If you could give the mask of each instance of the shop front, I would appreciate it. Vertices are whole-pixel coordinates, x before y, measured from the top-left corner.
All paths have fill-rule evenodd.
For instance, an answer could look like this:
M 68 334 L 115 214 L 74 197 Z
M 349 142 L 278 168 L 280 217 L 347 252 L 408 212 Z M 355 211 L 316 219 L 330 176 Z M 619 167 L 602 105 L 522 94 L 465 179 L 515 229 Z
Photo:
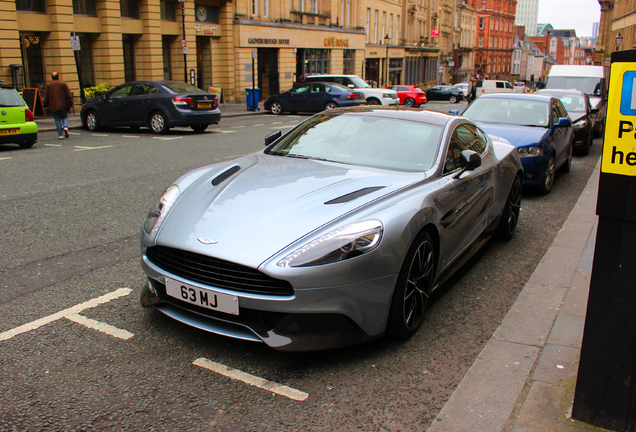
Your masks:
M 403 84 L 404 60 L 405 52 L 404 48 L 393 47 L 387 46 L 375 46 L 367 48 L 366 54 L 365 71 L 365 80 L 372 86 L 384 87 L 388 85 L 399 84 Z

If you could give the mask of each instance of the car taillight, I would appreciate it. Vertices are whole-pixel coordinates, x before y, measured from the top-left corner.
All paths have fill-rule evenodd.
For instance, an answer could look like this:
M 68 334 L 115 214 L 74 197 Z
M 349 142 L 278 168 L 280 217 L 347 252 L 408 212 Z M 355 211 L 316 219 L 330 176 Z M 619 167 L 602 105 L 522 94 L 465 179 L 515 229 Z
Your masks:
M 218 96 L 215 96 L 214 103 L 216 105 L 220 104 L 219 103 L 219 99 Z
M 34 115 L 32 111 L 28 108 L 26 108 L 25 111 L 25 121 L 34 121 Z
M 194 100 L 190 97 L 177 97 L 172 99 L 174 105 L 177 106 L 193 106 L 194 104 Z
M 356 99 L 358 98 L 358 94 L 356 93 L 349 93 L 347 97 L 349 99 Z

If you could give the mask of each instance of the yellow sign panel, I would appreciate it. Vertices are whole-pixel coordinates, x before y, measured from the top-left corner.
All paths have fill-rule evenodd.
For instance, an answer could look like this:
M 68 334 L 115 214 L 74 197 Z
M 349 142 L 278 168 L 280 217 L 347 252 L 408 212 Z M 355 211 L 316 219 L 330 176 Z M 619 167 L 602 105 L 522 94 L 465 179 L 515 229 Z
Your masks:
M 616 62 L 611 64 L 611 75 L 607 111 L 601 171 L 606 173 L 630 176 L 636 176 L 636 63 L 628 63 Z

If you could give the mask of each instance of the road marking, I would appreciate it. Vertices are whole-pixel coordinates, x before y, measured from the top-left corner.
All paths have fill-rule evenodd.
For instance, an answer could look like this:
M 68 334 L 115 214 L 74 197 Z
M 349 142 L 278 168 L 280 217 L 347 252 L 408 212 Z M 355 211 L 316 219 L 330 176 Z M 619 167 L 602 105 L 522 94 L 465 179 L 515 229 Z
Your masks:
M 283 126 L 270 127 L 270 129 L 279 130 L 285 128 L 291 128 L 295 126 L 296 125 L 281 125 Z
M 110 135 L 106 134 L 99 134 L 93 133 L 92 136 L 104 137 L 108 137 Z
M 124 135 L 120 136 L 123 138 L 139 138 L 140 136 Z
M 44 144 L 44 146 L 60 147 L 62 147 L 62 145 L 60 144 Z
M 238 126 L 233 126 L 230 128 L 234 129 L 243 128 L 246 126 L 244 125 L 240 125 Z
M 214 133 L 225 133 L 223 134 L 230 133 L 235 133 L 236 131 L 217 130 L 211 131 Z
M 108 148 L 112 147 L 111 145 L 107 145 L 105 146 L 90 147 L 80 146 L 75 146 L 75 149 L 72 151 L 78 151 L 91 150 Z
M 274 122 L 271 124 L 280 124 L 284 122 L 280 121 L 278 122 Z
M 13 158 L 11 157 L 7 157 L 3 158 L 0 158 L 0 160 L 8 160 Z
M 271 392 L 284 396 L 293 400 L 302 401 L 306 400 L 309 394 L 271 381 L 266 380 L 219 363 L 213 362 L 204 358 L 199 358 L 192 363 L 195 365 L 204 368 L 222 375 Z
M 264 126 L 264 124 L 254 124 L 253 127 Z
M 8 340 L 20 334 L 28 332 L 39 328 L 45 325 L 63 318 L 77 314 L 87 309 L 95 307 L 101 304 L 109 302 L 117 298 L 128 295 L 133 291 L 129 288 L 121 288 L 115 291 L 79 304 L 56 313 L 39 319 L 10 330 L 0 333 L 0 341 Z
M 88 318 L 78 314 L 73 314 L 65 317 L 69 320 L 85 326 L 92 329 L 99 331 L 120 339 L 126 340 L 134 336 L 134 334 L 127 331 L 93 319 Z
M 167 140 L 181 139 L 184 137 L 180 136 L 176 136 L 178 137 L 153 137 L 153 139 L 156 139 L 164 141 Z

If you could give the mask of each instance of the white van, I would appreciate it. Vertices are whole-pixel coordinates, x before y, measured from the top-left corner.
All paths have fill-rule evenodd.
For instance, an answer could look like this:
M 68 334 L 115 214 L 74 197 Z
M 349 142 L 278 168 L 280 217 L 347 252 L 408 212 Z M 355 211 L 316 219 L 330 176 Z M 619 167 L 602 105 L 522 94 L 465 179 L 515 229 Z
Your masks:
M 476 83 L 477 88 L 476 91 L 476 98 L 484 94 L 499 93 L 512 93 L 514 89 L 511 83 L 507 81 L 501 80 L 477 80 Z
M 595 118 L 594 130 L 595 136 L 601 136 L 602 134 L 605 121 L 607 106 L 607 87 L 605 75 L 605 68 L 602 66 L 586 65 L 553 65 L 550 70 L 547 79 L 545 89 L 570 89 L 582 91 L 588 94 L 593 107 L 599 110 Z

